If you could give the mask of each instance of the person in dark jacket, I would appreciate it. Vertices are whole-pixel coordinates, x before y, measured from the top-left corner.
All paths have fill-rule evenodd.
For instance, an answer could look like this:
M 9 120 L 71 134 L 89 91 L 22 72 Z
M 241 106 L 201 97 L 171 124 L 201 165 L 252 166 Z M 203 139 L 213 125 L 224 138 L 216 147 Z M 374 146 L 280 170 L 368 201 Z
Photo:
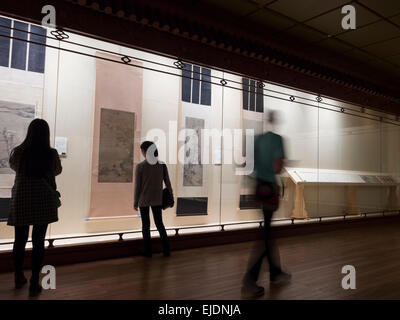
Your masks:
M 144 242 L 144 255 L 148 257 L 152 257 L 152 252 L 150 228 L 149 208 L 151 207 L 155 223 L 160 235 L 163 246 L 163 250 L 164 256 L 170 256 L 170 249 L 167 234 L 162 219 L 162 204 L 163 180 L 173 198 L 173 192 L 169 178 L 167 166 L 165 164 L 158 161 L 158 152 L 154 143 L 149 141 L 144 141 L 140 147 L 143 155 L 146 159 L 136 166 L 135 179 L 134 204 L 134 209 L 137 210 L 139 206 L 142 222 L 142 231 Z
M 16 173 L 12 194 L 8 224 L 15 227 L 15 239 L 13 249 L 13 253 L 15 277 L 15 285 L 17 289 L 22 288 L 27 282 L 23 272 L 25 246 L 27 242 L 29 233 L 29 226 L 33 225 L 32 236 L 32 274 L 29 289 L 30 296 L 37 296 L 42 289 L 39 283 L 39 275 L 42 267 L 44 256 L 44 246 L 46 231 L 49 224 L 58 221 L 59 194 L 56 190 L 55 176 L 59 175 L 62 170 L 58 152 L 50 147 L 50 131 L 47 122 L 41 119 L 35 119 L 29 124 L 27 135 L 23 142 L 12 150 L 9 161 L 11 167 Z

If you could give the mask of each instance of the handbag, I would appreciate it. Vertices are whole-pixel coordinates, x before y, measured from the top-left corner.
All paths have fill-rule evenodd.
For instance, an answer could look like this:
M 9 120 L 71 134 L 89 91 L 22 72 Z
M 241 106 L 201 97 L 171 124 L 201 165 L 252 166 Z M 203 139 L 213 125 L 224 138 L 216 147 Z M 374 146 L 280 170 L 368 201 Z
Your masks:
M 163 190 L 162 197 L 162 209 L 165 210 L 168 208 L 175 206 L 174 205 L 174 200 L 168 188 L 164 188 Z
M 52 198 L 57 209 L 58 208 L 62 206 L 61 201 L 60 199 L 61 195 L 59 192 L 49 185 L 47 181 L 43 178 L 42 181 L 43 182 L 45 186 Z
M 280 196 L 279 186 L 276 184 L 262 181 L 258 181 L 256 189 L 256 197 L 262 206 L 263 209 L 266 210 L 275 211 L 279 208 Z
M 162 194 L 162 209 L 165 210 L 168 208 L 172 208 L 174 205 L 174 199 L 171 193 L 168 188 L 164 188 Z M 166 165 L 164 163 L 163 166 L 163 175 L 165 176 Z

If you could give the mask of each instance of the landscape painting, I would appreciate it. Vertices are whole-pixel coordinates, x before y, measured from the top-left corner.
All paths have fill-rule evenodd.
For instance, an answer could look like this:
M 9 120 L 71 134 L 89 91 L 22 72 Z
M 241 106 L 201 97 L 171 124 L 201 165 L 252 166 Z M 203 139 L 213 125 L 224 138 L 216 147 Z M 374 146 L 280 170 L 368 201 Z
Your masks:
M 6 101 L 0 101 L 0 174 L 8 174 L 13 173 L 9 165 L 9 156 L 12 149 L 20 144 L 25 138 L 28 126 L 35 116 L 35 106 L 33 105 L 24 104 Z
M 185 122 L 186 129 L 192 129 L 186 136 L 184 153 L 185 151 L 184 160 L 184 167 L 183 182 L 183 186 L 203 186 L 203 166 L 201 163 L 201 130 L 204 129 L 204 119 L 195 118 L 191 117 L 186 117 Z
M 90 200 L 89 219 L 101 219 L 106 217 L 137 216 L 138 214 L 133 207 L 134 174 L 136 165 L 140 162 L 140 152 L 142 117 L 143 70 L 141 62 L 134 60 L 130 63 L 139 67 L 121 64 L 121 56 L 100 52 L 96 52 L 97 59 L 95 59 L 96 73 L 93 130 Z
M 134 122 L 135 114 L 131 112 L 101 108 L 100 131 L 99 156 L 99 167 L 98 182 L 105 183 L 128 183 L 132 182 L 133 176 L 133 154 L 134 132 Z

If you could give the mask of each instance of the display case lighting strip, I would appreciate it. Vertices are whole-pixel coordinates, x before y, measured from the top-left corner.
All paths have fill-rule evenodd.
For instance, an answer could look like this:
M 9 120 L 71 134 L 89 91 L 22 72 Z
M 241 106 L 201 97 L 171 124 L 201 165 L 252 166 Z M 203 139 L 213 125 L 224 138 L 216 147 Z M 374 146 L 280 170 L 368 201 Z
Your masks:
M 400 215 L 400 210 L 387 210 L 383 211 L 379 211 L 364 213 L 353 215 L 346 215 L 311 217 L 308 219 L 298 219 L 292 218 L 272 220 L 272 227 L 277 226 L 278 222 L 281 226 L 283 222 L 289 222 L 284 225 L 292 225 L 320 223 L 336 220 L 335 221 L 341 220 L 354 219 L 358 218 L 363 219 L 375 217 L 384 217 L 388 214 L 392 216 L 395 215 Z M 174 227 L 166 228 L 166 231 L 175 231 L 175 236 L 178 236 L 180 230 L 197 229 L 203 229 L 220 227 L 220 232 L 225 232 L 225 227 L 230 226 L 249 224 L 259 224 L 259 228 L 262 228 L 264 220 L 257 220 L 253 221 L 249 221 L 217 224 L 200 225 L 192 226 Z M 49 243 L 48 248 L 54 247 L 54 241 L 80 239 L 111 236 L 118 236 L 118 241 L 124 241 L 123 236 L 127 234 L 135 234 L 143 232 L 140 230 L 135 230 L 133 231 L 125 231 L 94 234 L 77 236 L 63 237 L 49 238 L 44 239 Z M 14 242 L 5 242 L 0 244 L 0 248 L 3 246 L 12 245 Z M 151 232 L 158 231 L 155 229 L 150 229 Z M 27 241 L 31 243 L 31 240 Z
M 55 36 L 54 38 L 49 36 L 36 33 L 12 27 L 4 26 L 0 25 L 0 27 L 8 29 L 31 34 L 53 40 L 67 43 L 89 49 L 120 56 L 123 64 L 133 65 L 124 61 L 125 58 L 132 59 L 153 64 L 164 67 L 171 68 L 175 70 L 182 70 L 182 68 L 174 64 L 174 66 L 133 56 L 125 55 L 108 50 L 82 44 L 67 40 L 69 37 L 60 38 Z M 346 108 L 325 102 L 319 94 L 315 98 L 319 98 L 318 105 L 307 104 L 302 102 L 295 102 L 312 107 L 320 108 L 322 104 L 336 108 L 339 108 L 341 112 L 347 111 L 346 114 L 372 120 L 385 122 L 395 125 L 400 125 L 400 123 L 395 123 L 393 119 L 371 114 L 365 112 L 365 107 L 361 107 L 360 111 L 350 108 Z M 253 91 L 226 85 L 231 82 L 242 86 L 242 83 L 231 79 L 210 75 L 210 78 L 219 80 L 219 82 L 215 82 L 204 80 L 200 80 L 204 82 L 250 93 L 255 92 Z M 293 102 L 292 98 L 315 102 L 313 99 L 285 93 L 263 87 L 262 88 L 263 92 L 262 95 L 268 97 L 284 100 L 288 99 L 264 94 L 264 90 L 270 92 L 287 96 Z M 194 80 L 194 78 L 147 67 L 139 66 L 135 66 L 145 69 Z M 56 47 L 46 44 L 44 44 L 24 39 L 16 38 L 12 36 L 0 35 L 0 36 L 5 37 L 52 48 Z M 64 48 L 58 47 L 56 49 L 93 57 L 94 58 L 102 58 L 93 55 L 85 54 L 81 52 Z M 289 89 L 300 91 L 304 93 L 316 95 L 313 93 L 291 88 Z M 249 77 L 244 75 L 231 72 L 229 72 L 235 75 L 243 77 Z M 248 86 L 255 89 L 259 88 L 257 84 L 253 85 Z M 191 71 L 191 73 L 201 75 L 201 72 Z M 264 80 L 257 80 L 257 83 L 269 82 Z M 336 112 L 337 110 L 326 108 L 323 109 Z M 366 114 L 374 118 L 372 118 L 360 115 L 361 114 Z M 112 62 L 118 62 L 118 61 L 106 59 Z M 357 113 L 349 113 L 349 111 L 355 112 Z M 177 60 L 182 62 L 184 64 L 182 60 Z M 219 71 L 224 71 L 215 69 Z

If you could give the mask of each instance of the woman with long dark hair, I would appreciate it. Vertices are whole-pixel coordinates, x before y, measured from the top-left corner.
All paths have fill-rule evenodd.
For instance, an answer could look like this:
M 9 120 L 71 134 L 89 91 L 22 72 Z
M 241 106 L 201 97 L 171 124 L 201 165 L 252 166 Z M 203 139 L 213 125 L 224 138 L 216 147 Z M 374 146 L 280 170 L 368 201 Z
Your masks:
M 142 154 L 146 159 L 136 166 L 135 181 L 134 204 L 134 209 L 137 210 L 139 206 L 142 222 L 142 231 L 144 242 L 144 255 L 151 258 L 152 252 L 149 211 L 151 207 L 155 224 L 159 232 L 163 247 L 164 256 L 170 256 L 170 249 L 167 234 L 162 219 L 162 211 L 163 181 L 169 191 L 173 199 L 173 192 L 169 178 L 167 166 L 158 160 L 158 152 L 155 144 L 149 141 L 145 141 L 140 146 Z
M 33 225 L 32 236 L 32 275 L 30 281 L 29 292 L 30 296 L 37 296 L 42 289 L 39 283 L 39 275 L 43 264 L 45 235 L 49 223 L 58 221 L 58 209 L 60 205 L 59 194 L 56 190 L 55 176 L 60 174 L 62 170 L 58 152 L 50 146 L 50 131 L 47 122 L 41 119 L 35 119 L 29 124 L 27 135 L 23 142 L 12 150 L 9 161 L 10 166 L 16 173 L 15 182 L 12 191 L 12 195 L 8 225 L 15 227 L 15 239 L 13 249 L 15 280 L 15 288 L 22 288 L 27 282 L 23 272 L 25 246 L 27 242 L 29 233 L 29 226 Z

